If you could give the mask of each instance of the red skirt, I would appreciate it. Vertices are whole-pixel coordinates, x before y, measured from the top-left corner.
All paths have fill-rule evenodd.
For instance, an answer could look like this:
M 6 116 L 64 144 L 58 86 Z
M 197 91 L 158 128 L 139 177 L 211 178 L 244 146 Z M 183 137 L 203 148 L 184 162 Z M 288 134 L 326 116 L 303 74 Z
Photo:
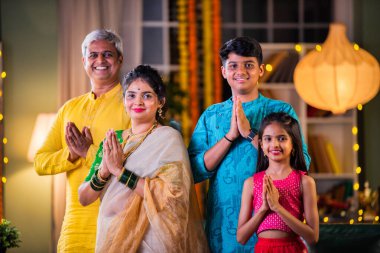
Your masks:
M 257 242 L 254 248 L 254 252 L 257 253 L 307 253 L 308 251 L 305 245 L 301 240 L 299 237 L 275 238 L 277 239 L 267 238 L 261 238 L 259 237 Z

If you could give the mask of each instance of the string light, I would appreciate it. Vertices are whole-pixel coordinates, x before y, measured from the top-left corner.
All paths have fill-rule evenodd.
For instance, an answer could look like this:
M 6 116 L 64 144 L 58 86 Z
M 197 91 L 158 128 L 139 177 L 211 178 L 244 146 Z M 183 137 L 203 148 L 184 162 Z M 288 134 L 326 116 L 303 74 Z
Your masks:
M 353 47 L 354 47 L 354 50 L 358 51 L 360 49 L 359 45 L 355 43 Z
M 3 159 L 4 164 L 7 164 L 9 161 L 8 157 L 5 156 Z
M 374 221 L 378 222 L 379 220 L 379 216 L 375 216 Z
M 6 177 L 2 177 L 2 182 L 5 184 L 7 181 Z
M 353 186 L 353 188 L 356 192 L 359 188 L 359 183 L 355 183 Z
M 7 139 L 5 136 L 3 139 L 3 143 L 6 144 L 8 140 Z
M 349 224 L 352 224 L 350 225 L 354 224 L 354 219 L 350 219 Z
M 266 71 L 270 72 L 274 69 L 273 68 L 271 64 L 266 64 L 265 68 L 266 70 Z
M 1 74 L 1 78 L 4 79 L 6 76 L 7 75 L 5 71 L 4 70 Z
M 355 125 L 352 129 L 352 133 L 353 135 L 357 135 L 358 131 L 358 129 Z
M 359 217 L 360 216 L 363 215 L 363 209 L 359 209 L 358 212 Z
M 361 172 L 361 167 L 359 165 L 356 169 L 356 174 L 360 174 Z
M 358 145 L 357 143 L 353 145 L 353 149 L 354 151 L 358 151 L 359 149 L 359 143 Z
M 296 44 L 295 46 L 295 50 L 300 53 L 301 51 L 302 53 L 302 46 L 300 44 Z
M 315 46 L 316 51 L 321 52 L 322 50 L 322 46 L 318 44 Z
M 357 107 L 357 108 L 360 112 L 363 108 L 363 105 L 362 104 L 358 104 Z
M 361 216 L 358 217 L 358 222 L 361 222 L 363 219 L 363 217 Z
M 330 220 L 329 219 L 327 216 L 323 218 L 323 222 L 326 223 Z

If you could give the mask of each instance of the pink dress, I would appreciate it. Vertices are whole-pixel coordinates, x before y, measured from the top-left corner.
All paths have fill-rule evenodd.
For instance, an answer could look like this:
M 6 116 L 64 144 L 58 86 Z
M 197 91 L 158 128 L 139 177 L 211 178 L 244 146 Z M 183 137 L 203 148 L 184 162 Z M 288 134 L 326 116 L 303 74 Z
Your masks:
M 298 219 L 302 221 L 304 219 L 303 212 L 304 214 L 301 183 L 301 179 L 304 172 L 296 170 L 292 170 L 292 171 L 286 178 L 279 180 L 273 180 L 274 185 L 278 189 L 280 197 L 279 198 L 279 203 L 291 214 Z M 292 231 L 281 218 L 278 214 L 270 210 L 269 210 L 258 228 L 257 233 L 258 234 L 263 231 L 268 230 L 280 230 L 286 232 L 292 232 Z M 254 194 L 253 205 L 254 211 L 256 211 L 260 208 L 262 204 L 263 178 L 265 174 L 265 170 L 261 172 L 257 173 L 253 176 L 254 183 L 253 196 Z

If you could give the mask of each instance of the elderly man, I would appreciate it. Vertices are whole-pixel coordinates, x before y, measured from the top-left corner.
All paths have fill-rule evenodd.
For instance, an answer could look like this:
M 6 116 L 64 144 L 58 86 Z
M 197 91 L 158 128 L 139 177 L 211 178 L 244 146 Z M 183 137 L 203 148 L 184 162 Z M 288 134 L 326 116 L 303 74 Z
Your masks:
M 126 129 L 129 124 L 129 119 L 124 110 L 122 89 L 119 78 L 121 65 L 123 61 L 122 42 L 117 35 L 107 30 L 95 30 L 87 35 L 82 43 L 83 65 L 91 83 L 91 92 L 67 101 L 60 109 L 56 119 L 43 145 L 37 152 L 34 163 L 35 169 L 39 175 L 51 175 L 66 172 L 67 177 L 66 198 L 66 207 L 64 220 L 58 244 L 58 252 L 94 252 L 96 236 L 96 225 L 99 202 L 94 203 L 86 207 L 81 206 L 78 200 L 78 188 L 88 173 L 99 145 L 108 129 Z

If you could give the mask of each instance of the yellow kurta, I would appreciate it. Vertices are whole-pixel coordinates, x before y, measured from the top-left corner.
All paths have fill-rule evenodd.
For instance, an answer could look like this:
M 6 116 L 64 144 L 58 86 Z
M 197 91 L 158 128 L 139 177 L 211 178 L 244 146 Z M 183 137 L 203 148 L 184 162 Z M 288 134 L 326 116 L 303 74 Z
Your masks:
M 98 201 L 86 207 L 81 206 L 78 200 L 78 187 L 84 180 L 95 157 L 96 152 L 101 141 L 103 140 L 108 129 L 124 129 L 129 127 L 130 122 L 123 105 L 122 86 L 119 84 L 111 90 L 96 99 L 91 92 L 70 100 L 64 104 L 59 111 L 56 119 L 44 143 L 37 153 L 35 158 L 34 165 L 36 170 L 39 175 L 50 175 L 67 172 L 66 197 L 66 205 L 65 216 L 58 244 L 58 252 L 94 252 L 96 236 L 96 224 L 99 205 Z M 80 158 L 76 162 L 72 163 L 68 161 L 69 151 L 65 139 L 65 127 L 68 122 L 74 122 L 80 131 L 86 126 L 90 129 L 94 144 L 90 146 L 86 158 Z

